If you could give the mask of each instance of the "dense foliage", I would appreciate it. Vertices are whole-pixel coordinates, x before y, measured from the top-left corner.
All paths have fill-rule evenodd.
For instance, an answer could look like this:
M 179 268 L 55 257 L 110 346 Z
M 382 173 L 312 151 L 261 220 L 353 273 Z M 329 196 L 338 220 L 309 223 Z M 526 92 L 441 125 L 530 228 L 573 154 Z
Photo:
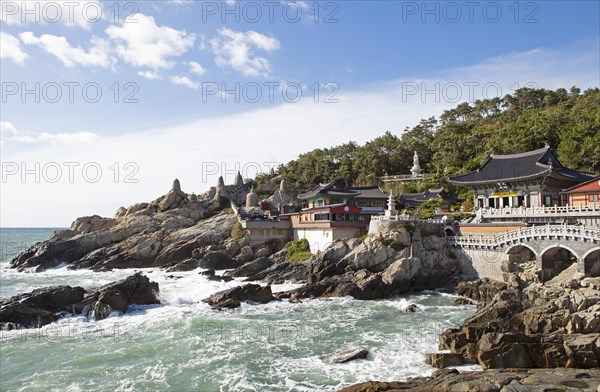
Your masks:
M 422 120 L 412 128 L 407 128 L 399 137 L 389 132 L 361 146 L 352 141 L 332 148 L 318 149 L 302 154 L 295 160 L 281 166 L 278 171 L 295 190 L 305 190 L 334 179 L 340 179 L 350 185 L 376 184 L 379 177 L 386 174 L 409 174 L 413 158 L 413 150 L 419 153 L 421 166 L 425 172 L 434 174 L 432 178 L 419 184 L 419 192 L 433 186 L 444 186 L 448 176 L 476 169 L 491 154 L 506 154 L 522 152 L 541 148 L 547 143 L 558 152 L 559 158 L 565 166 L 591 173 L 600 173 L 600 89 L 594 88 L 582 92 L 574 86 L 569 92 L 565 89 L 551 90 L 523 88 L 510 95 L 500 98 L 477 100 L 473 104 L 461 103 L 456 108 L 444 111 L 438 119 L 434 117 Z M 409 189 L 404 192 L 413 192 L 417 189 Z M 265 175 L 261 180 L 265 180 L 271 175 Z

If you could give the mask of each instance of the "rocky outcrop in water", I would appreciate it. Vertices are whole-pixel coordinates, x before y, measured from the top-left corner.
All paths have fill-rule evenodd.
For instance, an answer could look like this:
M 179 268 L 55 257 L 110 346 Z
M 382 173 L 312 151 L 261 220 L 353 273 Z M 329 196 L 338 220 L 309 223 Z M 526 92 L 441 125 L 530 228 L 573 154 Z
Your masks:
M 118 268 L 172 267 L 181 262 L 191 259 L 194 252 L 225 251 L 226 240 L 231 237 L 231 229 L 236 221 L 236 216 L 217 202 L 211 200 L 209 193 L 193 197 L 182 191 L 179 181 L 175 180 L 171 190 L 165 195 L 149 203 L 139 203 L 127 208 L 120 207 L 113 218 L 102 218 L 98 216 L 82 217 L 74 221 L 70 229 L 56 232 L 46 241 L 38 243 L 12 260 L 11 267 L 21 270 L 33 268 L 38 272 L 65 263 L 71 268 L 91 268 L 96 270 Z M 245 198 L 247 185 L 236 186 L 225 186 L 224 191 L 227 197 Z M 238 248 L 230 257 L 237 256 Z M 188 262 L 188 267 L 193 263 Z
M 113 311 L 125 312 L 130 305 L 143 305 L 160 303 L 158 299 L 159 288 L 157 283 L 151 281 L 144 275 L 137 273 L 127 278 L 87 292 L 81 287 L 58 286 L 36 289 L 29 293 L 17 295 L 0 302 L 0 329 L 29 328 L 39 327 L 58 320 L 64 313 L 83 313 L 88 317 L 98 320 L 105 318 Z
M 242 302 L 252 302 L 267 303 L 274 299 L 270 286 L 262 286 L 254 284 L 249 284 L 236 287 L 216 293 L 205 299 L 202 301 L 217 309 L 223 309 L 240 307 Z
M 74 306 L 74 311 L 78 313 L 82 313 L 88 317 L 97 320 L 104 319 L 114 311 L 125 313 L 127 309 L 130 305 L 143 305 L 160 304 L 158 297 L 159 289 L 158 283 L 152 282 L 144 275 L 139 272 L 127 278 L 90 291 L 81 302 Z

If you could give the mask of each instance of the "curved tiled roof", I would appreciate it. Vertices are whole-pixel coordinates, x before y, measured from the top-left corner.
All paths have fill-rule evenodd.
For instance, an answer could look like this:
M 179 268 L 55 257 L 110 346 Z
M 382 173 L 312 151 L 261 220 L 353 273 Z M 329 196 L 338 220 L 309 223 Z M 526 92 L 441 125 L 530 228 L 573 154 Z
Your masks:
M 535 178 L 547 176 L 552 174 L 567 181 L 583 181 L 592 177 L 591 175 L 563 167 L 553 150 L 548 146 L 540 149 L 523 153 L 506 155 L 491 155 L 478 170 L 464 174 L 451 177 L 447 180 L 451 183 L 461 185 L 472 185 L 535 179 Z
M 385 193 L 377 186 L 355 187 L 348 187 L 348 188 L 340 186 L 338 182 L 334 181 L 326 184 L 321 184 L 312 190 L 298 195 L 298 198 L 306 200 L 316 197 L 320 195 L 339 196 L 369 198 L 387 198 L 389 195 Z

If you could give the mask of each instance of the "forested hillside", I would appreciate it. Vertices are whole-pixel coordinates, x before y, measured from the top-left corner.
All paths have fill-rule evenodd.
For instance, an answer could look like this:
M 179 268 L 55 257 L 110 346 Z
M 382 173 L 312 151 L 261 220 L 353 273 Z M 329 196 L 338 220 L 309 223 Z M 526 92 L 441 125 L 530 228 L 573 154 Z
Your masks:
M 352 142 L 330 148 L 318 149 L 302 154 L 298 158 L 280 167 L 277 174 L 283 175 L 290 186 L 297 190 L 306 190 L 321 182 L 341 179 L 349 185 L 364 185 L 377 183 L 378 177 L 386 174 L 409 174 L 412 166 L 413 151 L 418 151 L 423 172 L 435 173 L 432 179 L 420 184 L 420 190 L 433 186 L 444 185 L 448 176 L 477 168 L 490 153 L 501 154 L 518 153 L 543 147 L 547 143 L 557 150 L 559 158 L 564 165 L 587 172 L 600 174 L 600 92 L 599 88 L 589 89 L 582 93 L 574 86 L 569 92 L 565 89 L 552 90 L 524 88 L 504 97 L 459 104 L 456 108 L 445 111 L 439 116 L 421 120 L 419 124 L 405 130 L 399 135 L 388 132 L 362 146 Z M 258 183 L 264 181 L 273 174 L 257 178 Z M 403 110 L 399 103 L 398 110 Z

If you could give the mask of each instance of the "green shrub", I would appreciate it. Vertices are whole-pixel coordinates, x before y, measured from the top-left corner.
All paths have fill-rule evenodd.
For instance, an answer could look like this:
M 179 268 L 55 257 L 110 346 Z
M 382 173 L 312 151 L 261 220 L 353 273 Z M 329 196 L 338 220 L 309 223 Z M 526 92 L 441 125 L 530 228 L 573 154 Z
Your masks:
M 234 241 L 239 242 L 245 237 L 245 231 L 240 222 L 237 222 L 232 226 L 231 231 L 231 235 L 234 240 Z
M 287 254 L 289 261 L 296 262 L 304 261 L 309 259 L 313 254 L 309 251 L 310 245 L 306 239 L 302 239 L 295 241 L 291 241 L 287 248 Z

